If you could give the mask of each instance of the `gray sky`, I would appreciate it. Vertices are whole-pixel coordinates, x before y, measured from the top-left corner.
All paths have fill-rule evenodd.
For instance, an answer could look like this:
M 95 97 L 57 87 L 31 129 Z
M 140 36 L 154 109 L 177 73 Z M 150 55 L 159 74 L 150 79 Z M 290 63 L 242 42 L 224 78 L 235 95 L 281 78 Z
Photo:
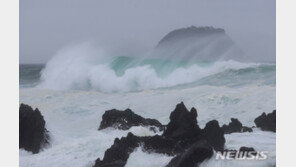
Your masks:
M 58 50 L 70 44 L 88 41 L 93 41 L 104 48 L 124 54 L 135 54 L 145 52 L 154 47 L 162 37 L 172 30 L 193 25 L 198 26 L 211 26 L 223 28 L 246 54 L 264 61 L 275 61 L 275 35 L 276 31 L 275 18 L 275 0 L 165 0 L 58 0 L 20 0 L 20 63 L 44 63 L 50 59 Z

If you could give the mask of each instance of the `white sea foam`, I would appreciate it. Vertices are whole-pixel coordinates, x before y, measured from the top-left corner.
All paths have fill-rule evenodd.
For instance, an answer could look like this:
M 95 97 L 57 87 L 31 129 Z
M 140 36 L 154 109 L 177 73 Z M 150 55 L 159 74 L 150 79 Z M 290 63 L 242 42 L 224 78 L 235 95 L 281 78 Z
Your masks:
M 255 129 L 254 132 L 250 133 L 236 133 L 225 135 L 226 140 L 226 144 L 227 149 L 234 149 L 238 150 L 242 146 L 252 147 L 257 151 L 267 151 L 267 160 L 220 160 L 222 159 L 217 160 L 215 155 L 209 160 L 204 162 L 199 166 L 202 167 L 212 167 L 233 166 L 248 167 L 252 166 L 261 167 L 274 167 L 276 162 L 276 135 L 272 132 L 264 132 L 258 129 Z
M 129 158 L 125 167 L 165 167 L 173 157 L 168 155 L 153 153 L 148 153 L 143 151 L 142 148 L 138 148 L 132 153 L 131 153 Z
M 52 139 L 51 146 L 38 154 L 32 155 L 22 150 L 20 152 L 20 166 L 24 167 L 28 166 L 33 167 L 37 167 L 41 166 L 48 167 L 52 166 L 61 167 L 90 167 L 97 158 L 102 158 L 106 149 L 112 145 L 115 137 L 119 137 L 126 136 L 129 131 L 137 135 L 153 135 L 154 133 L 147 128 L 135 127 L 127 131 L 123 131 L 111 129 L 106 129 L 102 131 L 97 130 L 99 126 L 103 112 L 113 108 L 123 110 L 130 107 L 135 113 L 147 118 L 155 118 L 164 124 L 168 123 L 170 113 L 178 102 L 183 101 L 188 108 L 196 107 L 198 112 L 198 123 L 202 129 L 205 123 L 213 119 L 217 119 L 221 125 L 225 123 L 229 123 L 231 117 L 238 118 L 245 126 L 254 126 L 253 120 L 263 112 L 271 112 L 275 107 L 275 86 L 251 84 L 239 87 L 209 86 L 205 85 L 178 89 L 163 89 L 124 93 L 103 93 L 95 91 L 83 91 L 71 90 L 63 91 L 49 90 L 34 88 L 24 88 L 20 89 L 20 102 L 22 102 L 39 108 L 43 115 L 46 122 L 47 129 L 51 132 Z M 262 149 L 273 152 L 275 157 L 275 134 L 267 132 L 255 131 L 254 133 L 234 134 L 226 135 L 226 147 L 237 148 L 240 146 L 250 146 L 258 150 Z M 162 155 L 154 154 L 146 156 L 147 155 L 139 150 L 133 154 L 127 165 L 137 167 L 143 160 L 143 163 L 153 161 L 153 165 L 157 166 L 161 166 L 170 159 Z M 276 161 L 274 157 L 263 162 L 251 162 L 253 166 L 271 165 Z M 211 159 L 206 165 L 218 163 L 215 166 L 240 166 L 236 163 L 216 162 Z M 158 156 L 163 157 L 154 161 L 152 160 Z M 135 161 L 138 157 L 140 161 Z

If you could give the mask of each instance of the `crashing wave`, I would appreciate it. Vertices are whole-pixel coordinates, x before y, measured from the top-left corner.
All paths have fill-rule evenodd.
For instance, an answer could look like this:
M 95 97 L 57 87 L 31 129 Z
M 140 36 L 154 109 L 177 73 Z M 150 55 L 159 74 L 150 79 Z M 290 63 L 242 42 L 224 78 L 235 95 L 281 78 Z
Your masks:
M 175 30 L 171 32 L 161 40 L 153 51 L 147 54 L 135 57 L 111 57 L 103 51 L 87 43 L 66 48 L 58 52 L 46 65 L 41 74 L 41 83 L 37 86 L 42 88 L 64 90 L 70 89 L 89 90 L 95 90 L 103 92 L 125 92 L 172 87 L 196 82 L 201 79 L 228 70 L 236 70 L 256 66 L 259 64 L 251 63 L 241 63 L 244 57 L 240 50 L 226 33 L 223 29 L 218 29 L 210 27 L 196 27 L 192 27 Z

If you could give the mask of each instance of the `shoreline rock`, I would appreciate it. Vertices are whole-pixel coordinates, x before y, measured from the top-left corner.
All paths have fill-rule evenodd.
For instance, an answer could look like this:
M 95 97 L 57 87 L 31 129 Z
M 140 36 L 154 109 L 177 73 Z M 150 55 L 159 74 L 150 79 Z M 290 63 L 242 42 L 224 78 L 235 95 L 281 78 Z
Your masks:
M 272 110 L 274 111 L 271 113 L 267 114 L 264 112 L 258 117 L 254 120 L 255 125 L 256 123 L 256 127 L 257 127 L 264 131 L 269 131 L 276 132 L 276 110 Z
M 183 153 L 173 158 L 166 167 L 196 167 L 196 165 L 202 162 L 207 159 L 211 158 L 213 154 L 213 150 L 207 142 L 208 141 L 203 140 L 201 141 L 199 141 L 191 146 L 190 148 Z
M 45 127 L 46 122 L 37 107 L 34 111 L 31 106 L 22 103 L 20 106 L 19 111 L 19 148 L 22 148 L 35 154 L 40 152 L 39 151 L 45 146 L 49 144 L 49 132 Z
M 101 122 L 98 130 L 101 130 L 106 128 L 111 127 L 122 130 L 127 130 L 131 128 L 133 126 L 152 126 L 151 129 L 154 127 L 158 128 L 160 132 L 161 131 L 165 129 L 163 128 L 166 126 L 163 125 L 157 120 L 156 119 L 144 118 L 139 115 L 135 114 L 134 112 L 129 109 L 122 111 L 114 109 L 113 109 L 105 112 L 102 117 L 102 121 Z
M 221 127 L 220 129 L 219 122 L 217 120 L 213 120 L 208 122 L 203 130 L 204 137 L 216 151 L 225 149 L 224 148 L 224 145 L 226 141 L 224 136 L 224 132 Z
M 253 132 L 252 128 L 244 126 L 242 126 L 242 124 L 239 120 L 235 118 L 231 118 L 231 122 L 227 125 L 224 124 L 222 127 L 222 131 L 223 130 L 225 134 L 229 134 L 237 132 L 239 133 L 246 132 Z
M 170 121 L 162 135 L 148 136 L 142 137 L 136 136 L 130 133 L 125 137 L 115 139 L 113 144 L 110 148 L 106 150 L 103 159 L 98 158 L 95 162 L 94 167 L 122 167 L 126 164 L 127 160 L 134 149 L 141 146 L 145 151 L 166 154 L 172 156 L 177 155 L 178 158 L 176 158 L 169 163 L 170 165 L 175 164 L 186 164 L 194 166 L 206 159 L 211 157 L 213 153 L 212 149 L 219 150 L 224 149 L 225 140 L 224 133 L 216 120 L 210 121 L 204 129 L 200 129 L 197 123 L 197 111 L 193 107 L 189 112 L 182 101 L 181 103 L 176 106 L 175 110 L 170 113 Z M 193 160 L 190 158 L 199 156 L 199 158 Z

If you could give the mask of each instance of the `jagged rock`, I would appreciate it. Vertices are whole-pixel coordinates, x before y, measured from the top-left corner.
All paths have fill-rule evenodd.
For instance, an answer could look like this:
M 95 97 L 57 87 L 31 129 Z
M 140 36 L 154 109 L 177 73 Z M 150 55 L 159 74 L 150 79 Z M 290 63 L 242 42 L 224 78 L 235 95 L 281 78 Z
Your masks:
M 107 166 L 118 167 L 123 167 L 126 163 L 129 156 L 133 151 L 136 148 L 140 146 L 147 152 L 151 152 L 164 154 L 172 156 L 183 152 L 185 152 L 183 151 L 189 147 L 184 147 L 184 143 L 180 141 L 174 140 L 170 138 L 166 138 L 163 136 L 156 135 L 154 136 L 146 136 L 142 137 L 136 136 L 131 133 L 128 133 L 127 137 L 122 137 L 121 139 L 117 138 L 115 139 L 113 144 L 110 148 L 105 151 L 104 157 L 102 160 L 98 159 L 96 161 L 94 167 L 103 167 Z M 192 144 L 188 145 L 191 146 Z
M 33 152 L 34 154 L 39 152 L 45 145 L 49 144 L 49 137 L 47 129 L 45 127 L 45 121 L 37 107 L 34 111 L 30 106 L 25 104 L 21 104 L 19 110 L 19 148 L 24 148 L 25 150 Z
M 264 113 L 263 113 L 258 117 L 254 120 L 255 123 L 257 127 L 258 127 L 262 130 L 265 131 L 269 131 L 276 132 L 276 110 L 273 110 L 273 112 L 266 115 L 265 111 Z
M 225 140 L 224 135 L 224 131 L 221 129 L 217 120 L 213 120 L 209 122 L 208 122 L 203 130 L 203 131 L 205 138 L 215 150 L 223 150 L 224 148 Z
M 157 127 L 161 132 L 164 128 L 164 127 L 158 120 L 154 119 L 144 118 L 136 114 L 132 111 L 129 109 L 123 110 L 125 111 L 121 111 L 114 109 L 106 111 L 104 114 L 103 113 L 101 124 L 100 122 L 99 130 L 104 129 L 110 127 L 116 128 L 117 129 L 126 130 L 132 127 L 133 126 L 153 126 Z
M 165 130 L 163 134 L 166 137 L 174 138 L 175 139 L 190 138 L 195 137 L 200 135 L 201 131 L 198 125 L 197 124 L 197 112 L 195 108 L 192 108 L 189 113 L 183 102 L 181 102 L 181 103 L 177 105 L 175 109 L 170 115 L 170 121 Z
M 183 164 L 183 159 L 187 159 L 191 157 L 195 157 L 201 154 L 207 153 L 207 157 L 212 155 L 212 147 L 215 149 L 223 149 L 225 142 L 224 133 L 220 127 L 217 121 L 212 121 L 208 123 L 205 129 L 201 130 L 197 124 L 197 114 L 196 109 L 192 108 L 190 113 L 182 102 L 176 106 L 175 110 L 171 113 L 170 117 L 170 121 L 167 127 L 164 131 L 163 135 L 148 136 L 142 137 L 136 136 L 131 133 L 128 134 L 127 137 L 123 137 L 120 139 L 116 138 L 113 145 L 106 151 L 103 160 L 97 159 L 94 166 L 95 167 L 101 167 L 105 166 L 112 167 L 121 167 L 125 165 L 128 158 L 131 152 L 136 148 L 140 146 L 144 149 L 144 151 L 160 153 L 170 155 L 180 155 L 181 159 L 175 160 Z M 204 139 L 207 143 L 202 147 L 201 144 Z M 192 163 L 196 163 L 199 159 L 195 160 L 192 160 Z M 199 153 L 199 151 L 204 151 L 206 148 L 206 152 Z M 189 152 L 184 153 L 185 149 Z M 208 154 L 211 149 L 211 155 Z M 196 143 L 201 143 L 197 146 Z M 182 152 L 185 154 L 181 156 Z M 200 156 L 201 160 L 204 158 Z
M 134 149 L 139 146 L 139 137 L 135 136 L 131 133 L 128 133 L 127 137 L 123 137 L 120 139 L 116 138 L 114 141 L 114 144 L 108 149 L 105 152 L 103 160 L 101 160 L 98 158 L 95 163 L 94 167 L 124 167 L 131 152 L 133 152 Z
M 233 118 L 231 118 L 231 122 L 227 125 L 223 125 L 222 128 L 225 133 L 225 134 L 229 134 L 235 132 L 241 132 L 242 126 L 241 122 L 237 119 Z
M 251 132 L 253 131 L 252 128 L 246 127 L 247 126 L 242 126 L 242 124 L 238 119 L 232 118 L 231 117 L 231 121 L 228 125 L 224 125 L 223 124 L 222 129 L 226 135 L 227 134 L 238 132 Z
M 144 149 L 145 151 L 149 152 L 153 152 L 165 154 L 170 155 L 174 155 L 183 151 L 184 149 L 183 147 L 179 146 L 178 145 L 175 140 L 169 139 L 167 139 L 162 136 L 157 135 L 153 136 L 146 136 L 142 137 L 136 136 L 131 133 L 127 133 L 129 134 L 125 137 L 120 138 L 122 139 L 117 138 L 114 140 L 114 144 L 108 149 L 105 152 L 104 157 L 102 160 L 98 159 L 96 161 L 94 167 L 101 167 L 106 166 L 119 167 L 123 167 L 126 163 L 129 156 L 133 151 L 133 150 L 141 145 Z
M 208 144 L 206 140 L 201 140 L 194 144 L 187 150 L 183 153 L 173 158 L 166 167 L 197 167 L 198 164 L 202 162 L 206 159 L 208 159 L 213 155 L 213 151 L 212 147 Z

